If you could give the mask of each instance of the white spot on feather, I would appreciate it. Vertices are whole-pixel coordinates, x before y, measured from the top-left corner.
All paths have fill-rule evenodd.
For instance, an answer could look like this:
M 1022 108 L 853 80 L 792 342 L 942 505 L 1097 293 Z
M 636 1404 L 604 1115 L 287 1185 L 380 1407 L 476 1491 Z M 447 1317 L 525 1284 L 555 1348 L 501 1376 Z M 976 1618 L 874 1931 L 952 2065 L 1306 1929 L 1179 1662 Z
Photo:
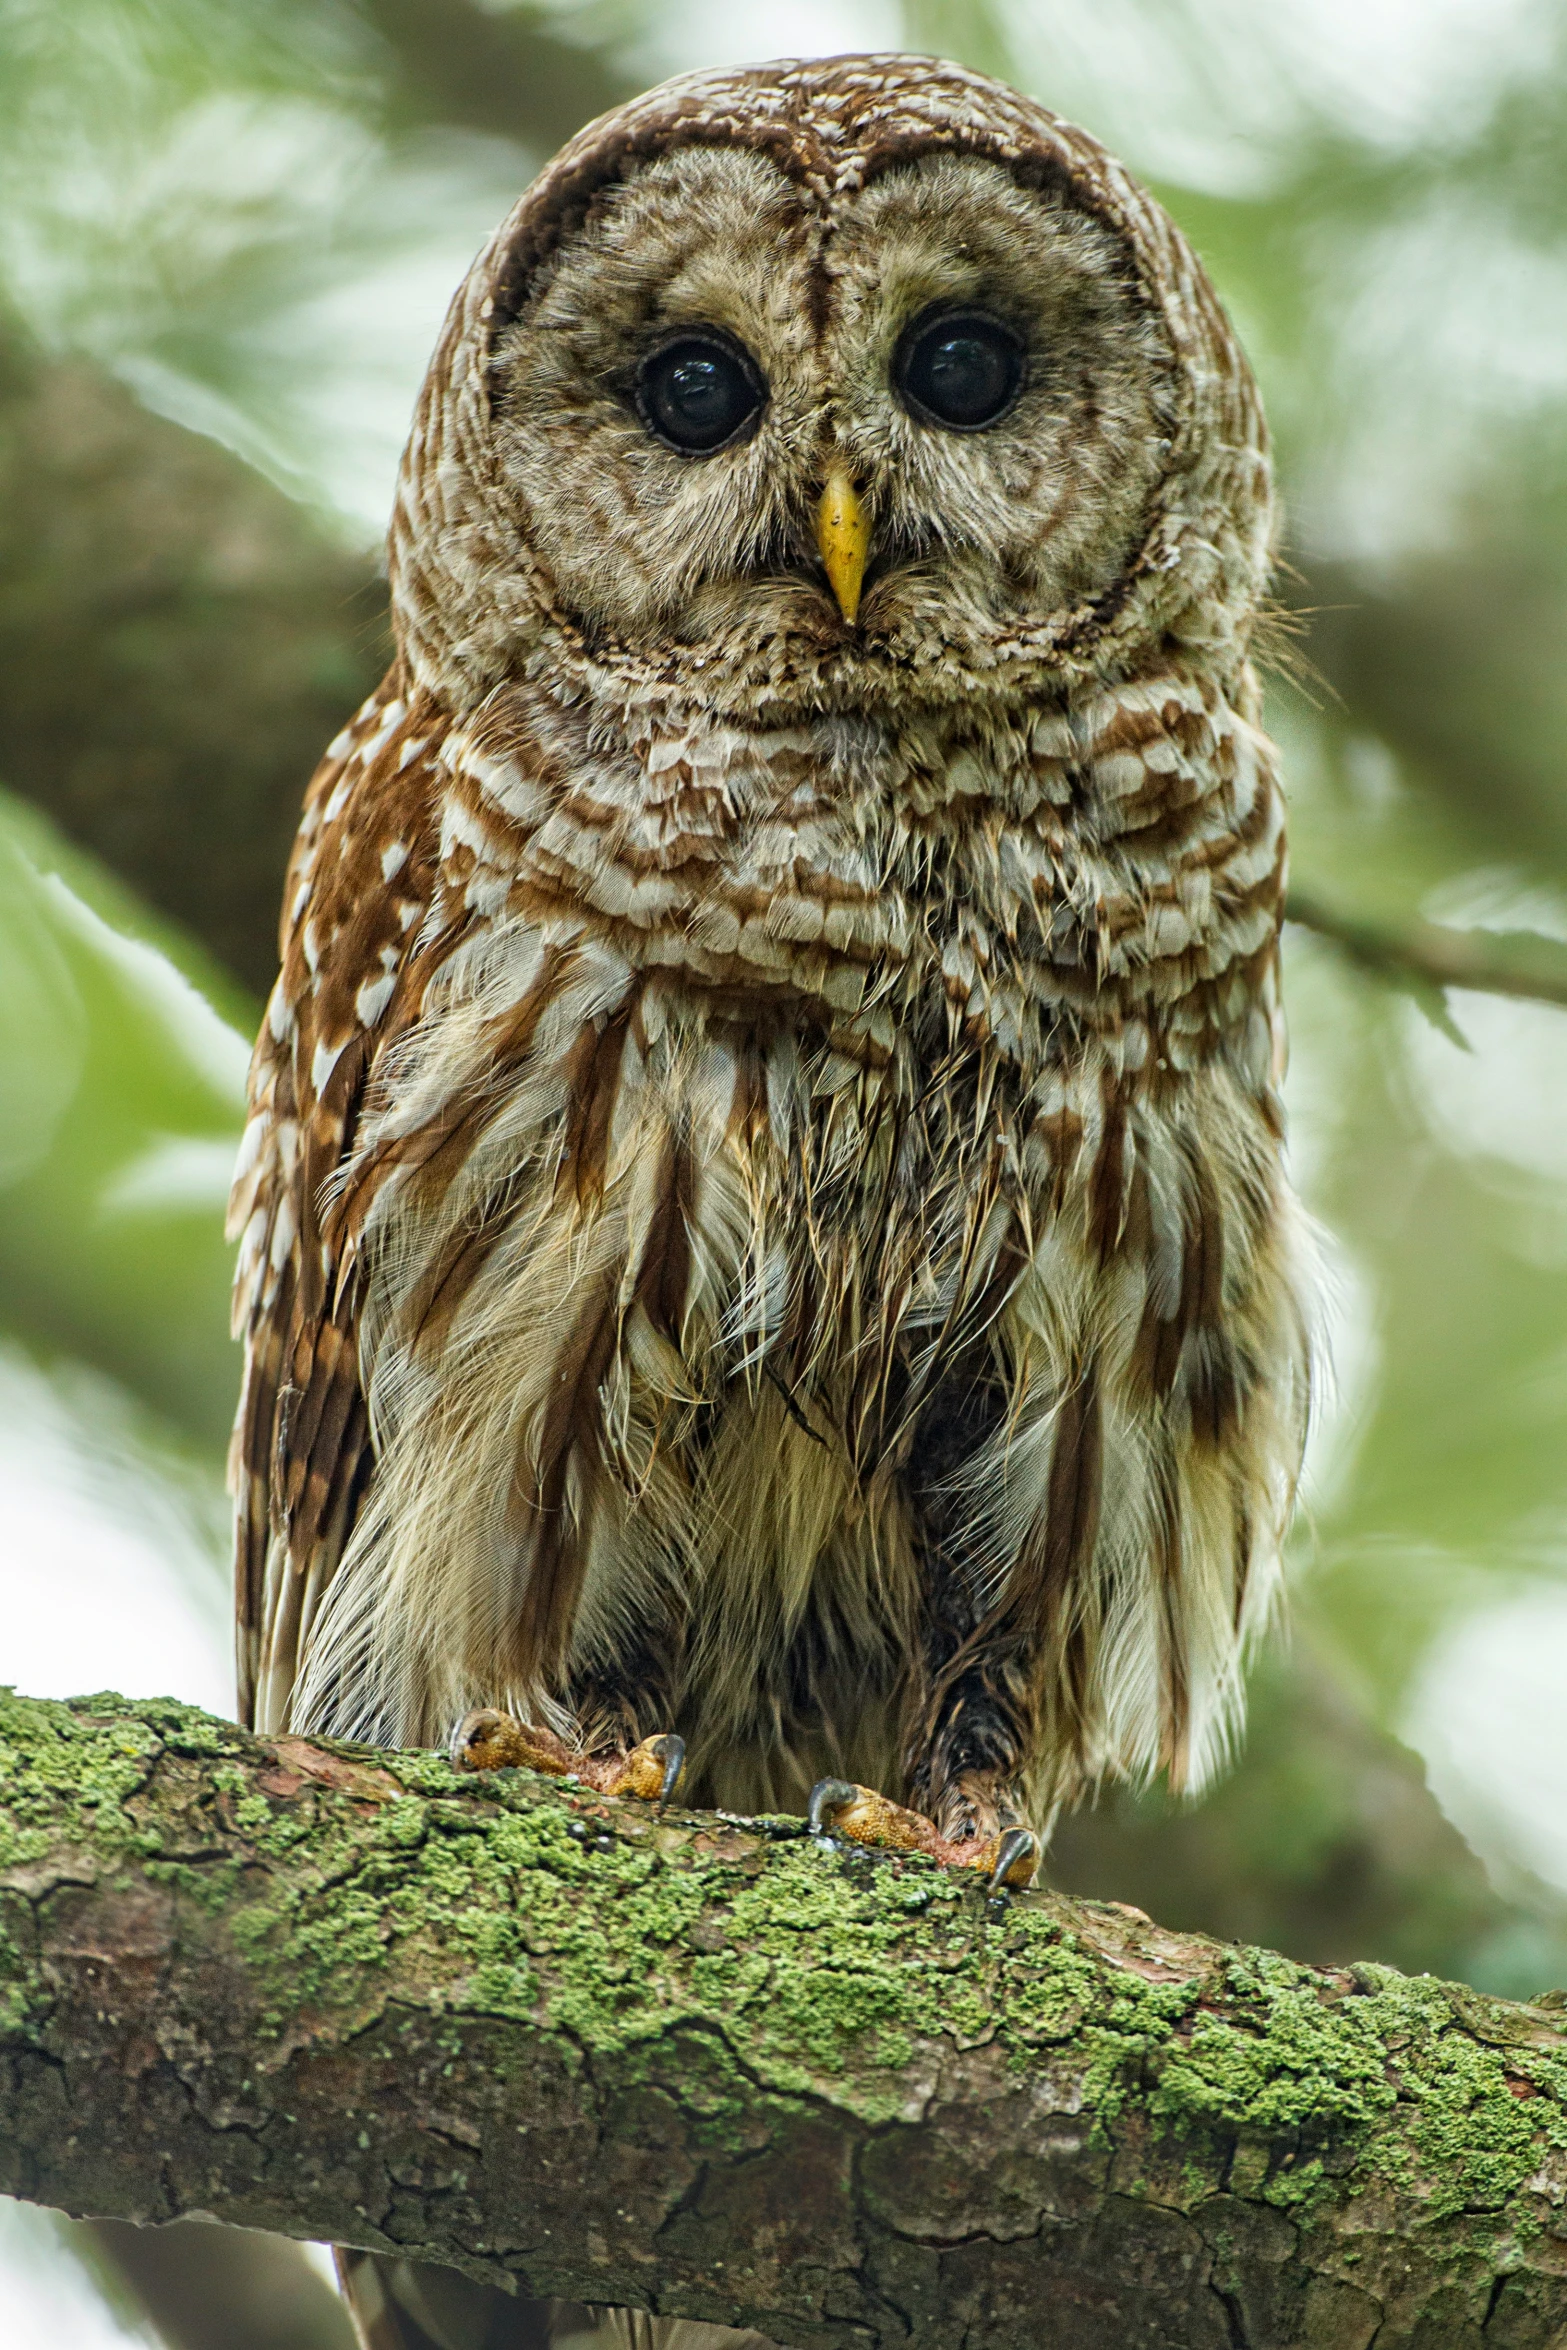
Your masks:
M 356 1016 L 365 1028 L 374 1027 L 385 1009 L 395 988 L 395 974 L 389 974 L 362 984 L 357 993 L 355 1001 Z
M 264 1111 L 250 1118 L 244 1129 L 232 1171 L 234 1182 L 239 1182 L 257 1162 L 272 1122 L 270 1113 Z
M 285 1193 L 277 1202 L 272 1228 L 269 1261 L 272 1270 L 279 1273 L 287 1262 L 297 1235 L 297 1218 L 292 1199 Z

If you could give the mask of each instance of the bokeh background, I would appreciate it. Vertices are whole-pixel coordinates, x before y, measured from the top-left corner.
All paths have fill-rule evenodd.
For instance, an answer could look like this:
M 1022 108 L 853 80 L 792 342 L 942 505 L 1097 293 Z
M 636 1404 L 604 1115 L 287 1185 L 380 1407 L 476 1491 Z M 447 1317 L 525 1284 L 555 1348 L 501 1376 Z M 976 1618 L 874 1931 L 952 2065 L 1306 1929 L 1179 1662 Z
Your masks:
M 842 0 L 525 0 L 0 0 L 0 1676 L 40 1695 L 111 1686 L 229 1706 L 224 1441 L 235 1385 L 221 1216 L 251 1030 L 270 979 L 281 863 L 314 757 L 381 672 L 387 647 L 378 545 L 405 419 L 447 298 L 489 226 L 563 137 L 623 94 L 688 65 L 867 47 L 933 49 L 1003 74 L 1094 129 L 1154 184 L 1208 261 L 1264 380 L 1291 517 L 1281 595 L 1297 622 L 1270 709 L 1293 789 L 1296 884 L 1330 919 L 1393 935 L 1424 918 L 1567 990 L 1567 15 L 1556 0 Z M 1567 1009 L 1373 969 L 1297 925 L 1287 936 L 1294 1169 L 1325 1236 L 1335 1383 L 1319 1422 L 1293 1558 L 1293 1629 L 1258 1672 L 1248 1748 L 1200 1806 L 1118 1797 L 1067 1826 L 1052 1865 L 1060 1883 L 1312 1959 L 1376 1958 L 1523 1996 L 1567 1976 Z M 16 2350 L 154 2339 L 198 2349 L 341 2350 L 347 2335 L 308 2255 L 205 2227 L 139 2240 L 0 2204 L 0 2336 Z

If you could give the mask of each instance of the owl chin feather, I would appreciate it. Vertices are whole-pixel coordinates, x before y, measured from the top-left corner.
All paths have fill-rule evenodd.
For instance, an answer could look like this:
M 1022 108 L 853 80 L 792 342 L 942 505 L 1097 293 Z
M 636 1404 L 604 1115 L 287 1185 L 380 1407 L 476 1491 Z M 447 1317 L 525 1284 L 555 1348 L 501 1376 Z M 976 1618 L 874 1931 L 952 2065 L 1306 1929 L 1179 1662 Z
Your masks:
M 1162 212 L 1090 138 L 996 84 L 929 61 L 875 57 L 688 79 L 590 126 L 533 185 L 458 293 L 419 405 L 391 533 L 399 660 L 312 782 L 285 896 L 282 971 L 258 1046 L 234 1216 L 247 1373 L 236 1437 L 242 1710 L 258 1724 L 431 1744 L 474 1719 L 473 1752 L 653 1790 L 685 1741 L 688 1801 L 815 1812 L 845 1832 L 1025 1874 L 1057 1811 L 1108 1776 L 1200 1787 L 1236 1735 L 1247 1651 L 1272 1611 L 1310 1394 L 1310 1245 L 1281 1166 L 1283 804 L 1247 658 L 1273 533 L 1265 432 L 1249 373 L 1198 265 Z M 944 429 L 899 390 L 911 323 L 952 313 L 1022 357 L 991 429 Z M 637 372 L 682 333 L 763 388 L 743 432 L 697 456 L 657 439 Z M 491 2340 L 413 2272 L 349 2261 L 363 2339 L 392 2348 Z M 535 2342 L 600 2323 L 528 2307 Z

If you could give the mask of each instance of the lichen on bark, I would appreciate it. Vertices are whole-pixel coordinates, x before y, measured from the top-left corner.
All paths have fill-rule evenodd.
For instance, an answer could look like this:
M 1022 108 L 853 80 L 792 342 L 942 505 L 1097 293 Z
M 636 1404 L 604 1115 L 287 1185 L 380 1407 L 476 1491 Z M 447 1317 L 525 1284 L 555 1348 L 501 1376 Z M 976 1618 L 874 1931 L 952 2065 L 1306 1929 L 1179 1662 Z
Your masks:
M 89 2215 L 166 2219 L 202 2210 L 242 2224 L 437 2258 L 524 2289 L 743 2323 L 799 2350 L 918 2343 L 920 2350 L 1361 2349 L 1538 2350 L 1567 2339 L 1567 2050 L 1557 2014 L 1370 1967 L 1333 1973 L 1159 1929 L 1133 1912 L 1038 1892 L 993 1909 L 980 1883 L 915 1857 L 825 1848 L 794 1822 L 652 1811 L 520 1772 L 464 1779 L 431 1754 L 380 1755 L 303 1739 L 257 1740 L 185 1707 L 98 1697 L 66 1705 L 0 1698 L 0 2189 Z

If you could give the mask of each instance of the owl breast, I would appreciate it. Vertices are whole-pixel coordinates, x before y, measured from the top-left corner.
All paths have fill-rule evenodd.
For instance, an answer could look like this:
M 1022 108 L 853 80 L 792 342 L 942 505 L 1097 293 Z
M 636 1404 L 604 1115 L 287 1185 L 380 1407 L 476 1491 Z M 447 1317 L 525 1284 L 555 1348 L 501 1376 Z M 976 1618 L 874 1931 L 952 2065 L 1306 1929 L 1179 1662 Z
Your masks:
M 1099 1483 L 1089 1547 L 1103 1540 L 1108 1460 L 1129 1586 L 1113 1603 L 1156 1647 L 1147 1527 L 1171 1511 L 1194 1414 L 1220 1449 L 1247 1415 L 1277 1335 L 1259 1330 L 1249 1360 L 1247 1307 L 1278 1318 L 1266 1262 L 1279 1249 L 1272 1001 L 1281 832 L 1263 740 L 1204 683 L 1170 676 L 1075 712 L 880 728 L 860 718 L 598 738 L 572 710 L 503 710 L 446 737 L 434 774 L 440 846 L 419 1015 L 384 1051 L 331 1212 L 360 1282 L 360 1350 L 379 1465 L 310 1672 L 356 1691 L 356 1731 L 431 1740 L 477 1701 L 560 1713 L 641 1610 L 678 1619 L 684 1683 L 703 1692 L 694 1731 L 761 1800 L 788 1800 L 821 1764 L 886 1782 L 914 1609 L 920 1509 L 940 1509 L 942 1432 L 954 1392 L 994 1394 L 996 1422 L 968 1446 L 960 1573 L 977 1609 L 1014 1573 L 1024 1528 L 1048 1519 L 1066 1399 L 1092 1388 Z M 1232 1529 L 1224 1548 L 1231 1617 L 1246 1605 Z M 1150 1406 L 1171 1434 L 1167 1460 L 1149 1440 Z M 1192 1505 L 1228 1509 L 1222 1475 Z

